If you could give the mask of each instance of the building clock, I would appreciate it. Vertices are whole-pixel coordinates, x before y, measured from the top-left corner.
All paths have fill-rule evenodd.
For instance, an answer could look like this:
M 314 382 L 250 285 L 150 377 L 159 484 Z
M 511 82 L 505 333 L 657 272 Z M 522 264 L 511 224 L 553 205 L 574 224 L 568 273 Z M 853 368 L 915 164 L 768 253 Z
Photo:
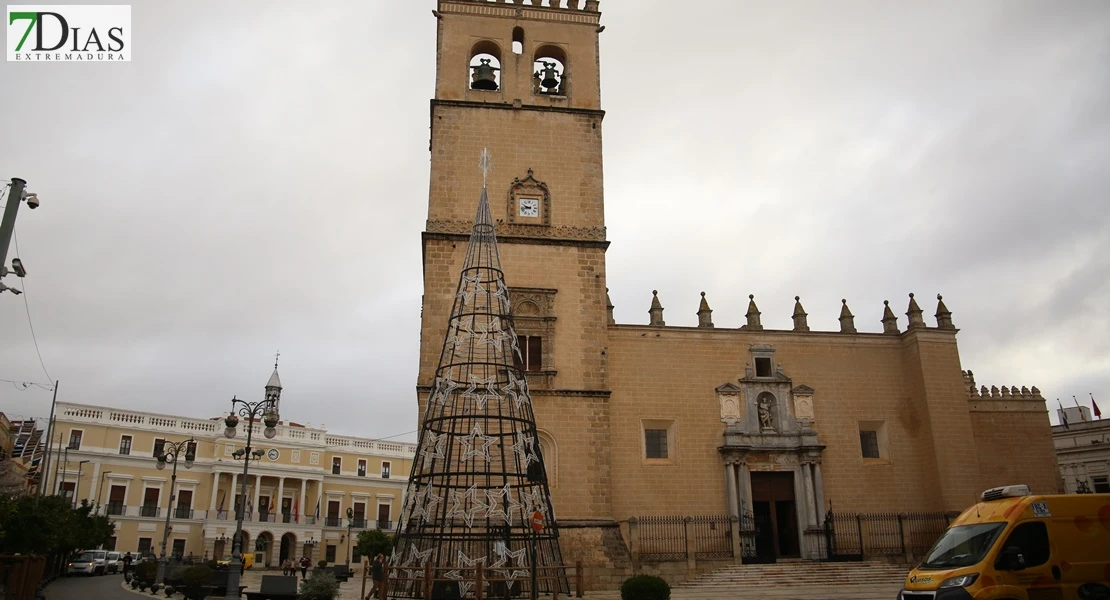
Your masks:
M 539 217 L 539 199 L 535 198 L 519 198 L 519 216 L 524 217 Z
M 275 448 L 270 448 L 267 454 L 270 461 L 277 461 L 279 457 L 279 450 Z

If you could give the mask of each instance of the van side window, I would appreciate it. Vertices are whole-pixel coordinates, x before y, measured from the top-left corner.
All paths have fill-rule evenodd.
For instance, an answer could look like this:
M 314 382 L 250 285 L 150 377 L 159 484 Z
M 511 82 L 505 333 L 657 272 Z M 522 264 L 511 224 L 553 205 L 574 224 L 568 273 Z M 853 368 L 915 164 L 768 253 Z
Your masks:
M 1025 568 L 1035 567 L 1047 563 L 1050 557 L 1050 542 L 1045 522 L 1035 521 L 1020 524 L 1010 533 L 1003 548 L 1014 546 L 1019 547 L 1025 561 Z

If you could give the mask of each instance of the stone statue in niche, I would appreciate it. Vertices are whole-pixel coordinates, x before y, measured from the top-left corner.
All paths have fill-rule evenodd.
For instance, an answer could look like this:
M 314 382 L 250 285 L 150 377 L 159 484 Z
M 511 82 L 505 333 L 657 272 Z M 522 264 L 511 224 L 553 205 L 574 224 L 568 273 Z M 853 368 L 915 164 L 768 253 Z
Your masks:
M 758 413 L 761 430 L 765 431 L 770 430 L 774 430 L 773 408 L 774 400 L 768 397 L 764 397 L 759 400 Z

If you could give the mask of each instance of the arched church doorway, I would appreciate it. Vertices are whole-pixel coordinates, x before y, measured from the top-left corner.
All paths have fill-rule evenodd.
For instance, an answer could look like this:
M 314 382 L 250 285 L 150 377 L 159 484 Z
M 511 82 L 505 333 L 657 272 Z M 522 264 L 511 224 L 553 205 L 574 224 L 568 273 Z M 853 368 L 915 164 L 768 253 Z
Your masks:
M 287 533 L 282 536 L 281 540 L 279 558 L 279 564 L 283 564 L 286 559 L 296 559 L 296 538 L 294 534 L 290 533 Z

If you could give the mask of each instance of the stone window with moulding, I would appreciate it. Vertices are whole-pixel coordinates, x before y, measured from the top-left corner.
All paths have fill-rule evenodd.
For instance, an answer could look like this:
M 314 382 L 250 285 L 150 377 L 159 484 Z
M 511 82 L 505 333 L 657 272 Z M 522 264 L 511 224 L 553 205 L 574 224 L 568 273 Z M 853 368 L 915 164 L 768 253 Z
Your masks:
M 859 431 L 861 455 L 865 464 L 890 464 L 890 457 L 889 440 L 885 421 L 859 421 Z
M 645 464 L 673 464 L 675 456 L 675 424 L 673 420 L 643 419 L 642 424 L 643 458 Z
M 555 325 L 554 306 L 557 290 L 537 288 L 509 288 L 514 329 L 521 355 L 513 357 L 517 367 L 525 371 L 530 387 L 538 389 L 552 387 L 557 370 L 554 361 Z

